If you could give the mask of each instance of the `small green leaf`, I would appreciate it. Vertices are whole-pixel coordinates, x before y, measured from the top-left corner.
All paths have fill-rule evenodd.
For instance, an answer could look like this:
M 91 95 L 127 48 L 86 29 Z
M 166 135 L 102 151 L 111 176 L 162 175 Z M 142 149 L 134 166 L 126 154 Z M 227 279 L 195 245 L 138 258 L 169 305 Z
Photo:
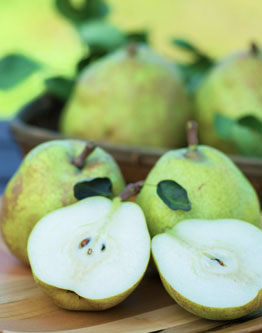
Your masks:
M 181 48 L 184 49 L 184 50 L 198 55 L 201 52 L 195 46 L 188 41 L 183 39 L 178 38 L 174 38 L 173 40 L 172 38 L 172 44 Z
M 102 0 L 84 0 L 82 5 L 80 6 L 74 6 L 70 0 L 55 0 L 56 7 L 59 12 L 64 16 L 75 23 L 79 23 L 92 19 L 102 18 L 106 16 L 109 12 L 109 8 L 107 4 Z
M 250 129 L 255 131 L 259 133 L 262 133 L 262 120 L 257 117 L 256 117 L 252 115 L 249 115 L 239 118 L 237 122 L 241 125 L 249 128 Z
M 88 179 L 78 182 L 74 185 L 74 196 L 79 200 L 89 197 L 94 196 L 103 196 L 108 197 L 112 196 L 113 192 L 112 191 L 112 183 L 110 179 L 106 177 L 98 177 L 96 178 L 92 178 Z
M 194 59 L 189 63 L 178 63 L 177 65 L 179 69 L 186 84 L 187 89 L 189 93 L 193 94 L 201 83 L 209 71 L 215 64 L 214 60 L 209 56 L 205 54 L 196 47 L 186 40 L 176 38 L 172 40 L 173 45 L 179 47 L 188 52 L 192 53 Z
M 117 48 L 126 43 L 126 37 L 124 33 L 120 30 L 114 26 L 104 21 L 98 20 L 94 20 L 89 22 L 81 24 L 78 28 L 79 33 L 83 41 L 87 44 L 92 48 L 107 50 L 109 52 Z
M 220 114 L 216 114 L 214 124 L 215 130 L 220 137 L 227 141 L 231 142 L 235 147 L 238 153 L 244 156 L 253 157 L 262 157 L 262 122 L 257 118 L 251 115 L 248 115 L 235 120 Z
M 218 113 L 216 113 L 215 116 L 214 121 L 214 125 L 216 133 L 222 138 L 226 140 L 232 139 L 231 138 L 232 134 L 232 129 L 235 123 L 235 120 Z
M 157 185 L 157 194 L 166 205 L 173 210 L 182 210 L 187 211 L 191 210 L 191 202 L 190 202 L 188 197 L 187 192 L 181 185 L 176 182 L 172 180 L 162 180 L 164 181 L 160 181 Z
M 148 32 L 144 31 L 135 31 L 126 34 L 127 40 L 133 42 L 131 41 L 138 42 L 147 44 L 149 43 L 149 39 Z
M 49 78 L 45 80 L 45 84 L 47 92 L 63 100 L 67 100 L 71 94 L 75 83 L 75 81 L 71 79 L 60 76 L 55 77 Z
M 0 59 L 0 89 L 7 90 L 12 88 L 27 78 L 36 71 L 40 69 L 42 66 L 41 64 L 23 55 L 19 54 L 10 54 Z

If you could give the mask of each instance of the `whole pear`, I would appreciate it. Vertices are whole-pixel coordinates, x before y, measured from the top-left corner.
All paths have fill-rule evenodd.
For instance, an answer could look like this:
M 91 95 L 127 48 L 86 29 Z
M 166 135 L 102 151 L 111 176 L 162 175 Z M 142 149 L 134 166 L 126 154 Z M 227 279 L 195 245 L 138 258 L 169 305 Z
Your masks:
M 214 124 L 215 114 L 219 113 L 228 117 L 235 119 L 248 115 L 252 115 L 262 119 L 262 92 L 261 88 L 262 84 L 262 62 L 261 51 L 253 44 L 250 51 L 236 54 L 223 60 L 214 67 L 209 73 L 197 91 L 195 100 L 196 102 L 196 119 L 199 124 L 201 129 L 200 138 L 201 143 L 213 146 L 227 153 L 235 153 L 235 147 L 231 144 L 220 138 L 216 133 L 214 129 Z
M 84 138 L 91 138 L 95 140 L 104 140 L 109 142 L 133 145 L 142 145 L 158 147 L 172 147 L 184 145 L 185 137 L 183 129 L 185 122 L 190 118 L 190 103 L 181 79 L 174 65 L 162 57 L 156 54 L 148 47 L 142 44 L 131 44 L 97 61 L 85 69 L 81 75 L 74 91 L 62 114 L 60 125 L 61 132 L 67 135 Z
M 145 214 L 151 236 L 164 232 L 167 228 L 171 228 L 179 222 L 186 219 L 217 219 L 230 218 L 244 220 L 260 227 L 260 209 L 258 197 L 254 189 L 247 179 L 237 166 L 233 163 L 231 159 L 217 149 L 208 146 L 192 144 L 196 142 L 196 124 L 188 122 L 192 127 L 188 131 L 189 147 L 170 151 L 164 154 L 157 162 L 149 174 L 141 191 L 137 198 L 137 202 L 141 207 Z M 185 189 L 192 208 L 188 210 L 179 209 L 175 210 L 170 209 L 163 201 L 157 193 L 157 184 L 164 180 L 173 180 Z
M 30 232 L 36 223 L 44 216 L 48 213 L 54 210 L 71 204 L 77 201 L 74 196 L 73 187 L 76 182 L 89 178 L 98 177 L 107 177 L 112 181 L 114 195 L 118 194 L 124 187 L 124 181 L 119 168 L 112 156 L 100 148 L 87 145 L 86 142 L 78 140 L 54 140 L 39 145 L 28 153 L 21 165 L 6 187 L 3 198 L 1 222 L 2 231 L 5 242 L 13 254 L 25 263 L 28 263 L 27 248 L 27 243 Z

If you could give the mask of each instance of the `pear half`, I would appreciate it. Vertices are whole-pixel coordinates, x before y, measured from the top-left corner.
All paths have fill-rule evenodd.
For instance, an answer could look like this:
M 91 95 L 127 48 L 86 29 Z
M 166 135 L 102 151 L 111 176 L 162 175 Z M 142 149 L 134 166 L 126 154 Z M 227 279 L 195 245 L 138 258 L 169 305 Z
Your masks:
M 239 220 L 226 219 L 222 220 L 185 220 L 166 232 L 155 236 L 152 241 L 152 248 L 153 256 L 165 288 L 170 295 L 177 303 L 188 311 L 203 318 L 218 320 L 227 320 L 239 318 L 259 309 L 262 305 L 262 231 L 250 224 Z
M 63 308 L 71 310 L 102 310 L 115 306 L 126 298 L 137 286 L 145 273 L 150 257 L 150 238 L 143 212 L 137 204 L 130 202 L 122 202 L 118 197 L 113 200 L 97 196 L 85 199 L 75 204 L 54 211 L 40 220 L 33 229 L 28 242 L 28 254 L 34 278 L 46 294 L 50 296 L 57 305 Z

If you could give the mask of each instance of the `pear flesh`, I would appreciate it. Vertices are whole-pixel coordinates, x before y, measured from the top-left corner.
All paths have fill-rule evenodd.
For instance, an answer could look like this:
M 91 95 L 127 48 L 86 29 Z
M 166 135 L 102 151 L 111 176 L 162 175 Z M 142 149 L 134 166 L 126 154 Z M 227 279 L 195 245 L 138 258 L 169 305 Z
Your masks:
M 89 178 L 102 177 L 108 177 L 111 181 L 113 185 L 113 194 L 116 195 L 122 191 L 125 185 L 123 177 L 119 168 L 113 157 L 102 149 L 98 147 L 87 157 L 82 168 L 78 168 L 73 162 L 75 158 L 81 154 L 86 145 L 86 141 L 76 140 L 54 140 L 39 145 L 29 152 L 19 168 L 7 185 L 3 198 L 1 221 L 2 232 L 5 241 L 12 253 L 22 261 L 28 265 L 27 251 L 26 250 L 28 237 L 34 225 L 44 216 L 51 211 L 76 202 L 73 190 L 74 185 L 78 182 Z
M 139 206 L 134 203 L 128 202 L 122 203 L 118 197 L 113 200 L 102 197 L 91 197 L 83 200 L 73 205 L 52 212 L 39 221 L 32 231 L 28 243 L 28 252 L 31 268 L 36 281 L 58 306 L 72 310 L 101 310 L 109 308 L 121 302 L 134 290 L 145 273 L 150 256 L 150 238 L 143 213 Z
M 152 253 L 163 283 L 167 291 L 174 300 L 187 310 L 197 315 L 208 319 L 221 320 L 227 320 L 241 317 L 259 309 L 262 305 L 262 231 L 246 222 L 232 219 L 222 220 L 184 220 L 165 233 L 155 236 L 152 241 Z

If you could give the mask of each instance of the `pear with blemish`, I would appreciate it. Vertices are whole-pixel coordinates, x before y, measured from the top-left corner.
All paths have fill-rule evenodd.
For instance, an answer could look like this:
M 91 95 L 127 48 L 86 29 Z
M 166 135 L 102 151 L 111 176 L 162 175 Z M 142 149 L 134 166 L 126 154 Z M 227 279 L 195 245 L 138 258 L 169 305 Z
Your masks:
M 174 65 L 166 59 L 156 54 L 148 47 L 142 44 L 130 44 L 95 62 L 82 71 L 73 93 L 62 113 L 60 121 L 60 131 L 69 136 L 98 140 L 104 140 L 113 143 L 159 147 L 180 147 L 185 143 L 184 124 L 190 117 L 191 108 L 189 99 L 186 93 L 184 85 L 178 71 Z
M 48 213 L 61 207 L 74 203 L 76 200 L 73 194 L 73 187 L 76 182 L 86 179 L 96 177 L 109 177 L 113 185 L 113 194 L 116 195 L 124 188 L 124 181 L 122 175 L 118 166 L 112 157 L 102 149 L 78 140 L 57 140 L 44 143 L 36 147 L 26 156 L 18 170 L 7 185 L 3 198 L 1 223 L 3 236 L 6 243 L 12 253 L 25 263 L 28 263 L 27 250 L 27 241 L 30 233 L 35 223 Z
M 110 308 L 120 303 L 137 287 L 145 272 L 150 258 L 150 239 L 144 215 L 140 207 L 132 202 L 122 202 L 122 194 L 112 200 L 101 196 L 86 198 L 70 206 L 59 209 L 48 214 L 36 224 L 29 238 L 28 245 L 28 254 L 34 278 L 36 282 L 42 289 L 58 306 L 70 310 L 102 310 Z
M 202 145 L 197 145 L 196 126 L 195 122 L 189 122 L 188 137 L 189 147 L 170 151 L 164 154 L 158 161 L 151 171 L 146 179 L 145 184 L 137 199 L 137 203 L 141 206 L 145 214 L 150 232 L 152 236 L 163 232 L 166 228 L 170 228 L 182 220 L 196 218 L 208 219 L 231 218 L 239 219 L 247 221 L 257 226 L 260 226 L 260 207 L 258 197 L 254 189 L 248 180 L 236 165 L 232 161 L 229 157 L 216 149 Z M 167 180 L 173 181 L 177 184 L 175 189 L 171 188 Z M 170 194 L 168 199 L 165 197 L 165 193 Z M 170 205 L 166 205 L 165 201 Z
M 242 317 L 260 309 L 262 305 L 262 231 L 250 224 L 243 221 L 233 219 L 211 220 L 205 220 L 199 219 L 182 221 L 166 232 L 155 236 L 152 241 L 152 253 L 162 281 L 165 288 L 170 295 L 177 303 L 188 311 L 203 318 L 218 320 L 230 320 Z
M 261 120 L 262 118 L 262 106 L 261 102 L 262 98 L 262 63 L 261 50 L 253 43 L 250 50 L 246 52 L 238 53 L 225 59 L 212 68 L 205 79 L 196 92 L 195 101 L 196 108 L 195 115 L 201 129 L 200 140 L 203 144 L 207 144 L 222 150 L 227 153 L 236 153 L 236 148 L 234 144 L 221 138 L 215 131 L 214 126 L 216 112 L 232 119 L 239 119 L 245 116 L 251 115 L 256 117 Z

